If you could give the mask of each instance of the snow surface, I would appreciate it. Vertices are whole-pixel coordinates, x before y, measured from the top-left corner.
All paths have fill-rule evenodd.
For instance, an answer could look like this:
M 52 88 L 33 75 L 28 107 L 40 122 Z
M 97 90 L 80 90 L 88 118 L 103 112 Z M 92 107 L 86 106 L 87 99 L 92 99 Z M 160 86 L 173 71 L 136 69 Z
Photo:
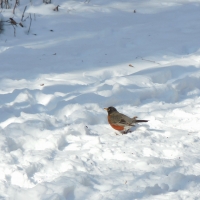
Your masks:
M 200 0 L 125 0 L 121 1 L 117 0 L 102 1 L 98 0 L 78 0 L 74 1 L 54 0 L 52 4 L 45 5 L 38 0 L 27 1 L 21 0 L 14 16 L 11 10 L 2 10 L 1 14 L 6 22 L 11 16 L 19 23 L 25 6 L 27 6 L 23 23 L 24 27 L 17 26 L 15 38 L 13 26 L 5 25 L 5 30 L 0 36 L 0 168 L 0 199 L 9 200 L 124 200 L 142 199 L 153 200 L 185 199 L 187 200 L 200 199 L 200 67 Z M 116 131 L 111 128 L 107 121 L 107 114 L 103 108 L 108 106 L 114 106 L 121 112 L 131 117 L 136 116 L 140 119 L 149 119 L 148 123 L 136 125 L 128 135 L 116 135 Z M 60 4 L 58 12 L 52 10 Z M 32 20 L 29 34 L 30 13 Z

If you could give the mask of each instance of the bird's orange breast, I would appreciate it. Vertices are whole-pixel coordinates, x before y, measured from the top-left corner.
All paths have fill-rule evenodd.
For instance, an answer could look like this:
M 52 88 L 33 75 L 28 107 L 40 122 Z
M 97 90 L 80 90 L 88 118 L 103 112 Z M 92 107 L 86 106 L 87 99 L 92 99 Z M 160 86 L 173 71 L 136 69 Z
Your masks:
M 115 125 L 115 124 L 111 122 L 110 117 L 109 115 L 108 117 L 108 121 L 112 128 L 116 129 L 114 130 L 123 131 L 124 129 L 124 127 L 123 126 Z

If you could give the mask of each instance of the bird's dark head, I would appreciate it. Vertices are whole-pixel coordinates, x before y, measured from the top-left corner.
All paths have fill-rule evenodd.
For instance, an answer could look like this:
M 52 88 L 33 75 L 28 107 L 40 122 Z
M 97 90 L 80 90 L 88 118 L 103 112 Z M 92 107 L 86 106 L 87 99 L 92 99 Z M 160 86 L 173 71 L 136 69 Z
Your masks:
M 116 108 L 115 108 L 111 106 L 112 107 L 105 108 L 103 109 L 107 110 L 107 111 L 109 115 L 112 114 L 112 113 L 117 111 Z

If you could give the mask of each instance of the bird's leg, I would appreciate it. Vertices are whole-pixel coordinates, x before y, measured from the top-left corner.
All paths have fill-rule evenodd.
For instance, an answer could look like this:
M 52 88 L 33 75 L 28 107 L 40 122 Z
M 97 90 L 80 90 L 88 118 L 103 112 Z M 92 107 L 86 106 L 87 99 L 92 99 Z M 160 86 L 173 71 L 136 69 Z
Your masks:
M 129 129 L 127 130 L 126 130 L 120 133 L 122 133 L 123 136 L 123 134 L 127 134 L 133 132 Z
M 127 131 L 123 131 L 122 134 L 122 135 L 127 134 L 129 130 L 125 130 Z
M 115 132 L 116 135 L 120 135 L 119 134 Z

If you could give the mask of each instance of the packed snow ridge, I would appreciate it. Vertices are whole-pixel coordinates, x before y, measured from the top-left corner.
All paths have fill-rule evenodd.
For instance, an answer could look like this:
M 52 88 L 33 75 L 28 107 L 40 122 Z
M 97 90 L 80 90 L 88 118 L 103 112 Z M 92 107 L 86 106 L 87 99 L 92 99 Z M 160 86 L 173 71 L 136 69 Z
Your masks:
M 55 0 L 48 4 L 43 3 L 39 0 L 29 1 L 21 0 L 13 12 L 14 2 L 10 2 L 10 9 L 1 8 L 1 16 L 4 31 L 0 33 L 0 152 L 0 199 L 8 200 L 123 200 L 143 199 L 150 200 L 178 200 L 183 199 L 192 200 L 200 198 L 200 124 L 200 43 L 199 36 L 200 28 L 199 1 L 173 0 L 151 0 L 147 1 L 129 0 L 120 1 L 80 0 L 73 1 Z M 139 119 L 146 119 L 150 122 L 139 124 L 132 128 L 132 132 L 122 136 L 108 124 L 107 113 L 103 108 L 113 105 L 120 112 L 130 117 L 138 116 Z M 11 18 L 16 22 L 17 26 L 11 23 Z M 59 4 L 58 11 L 54 10 Z M 22 23 L 23 27 L 18 24 Z

